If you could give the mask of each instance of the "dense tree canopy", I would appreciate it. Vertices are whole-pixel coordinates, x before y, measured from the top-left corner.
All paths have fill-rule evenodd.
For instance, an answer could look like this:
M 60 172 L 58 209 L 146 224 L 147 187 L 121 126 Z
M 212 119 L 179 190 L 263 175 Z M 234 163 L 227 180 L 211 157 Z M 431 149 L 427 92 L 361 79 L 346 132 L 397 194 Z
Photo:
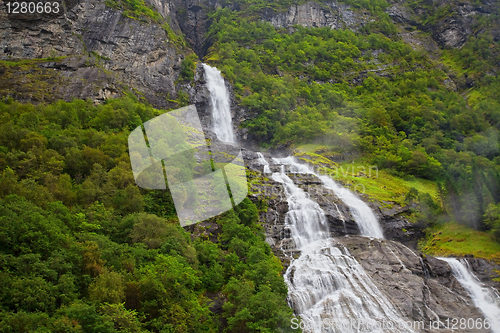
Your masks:
M 387 18 L 383 10 L 387 5 L 386 1 L 349 2 L 350 5 L 367 9 L 379 20 L 376 26 L 367 25 L 358 31 L 298 27 L 277 30 L 269 23 L 253 19 L 260 9 L 244 2 L 246 11 L 232 11 L 229 7 L 214 12 L 211 33 L 215 41 L 208 58 L 233 83 L 239 103 L 253 115 L 243 123 L 252 137 L 264 147 L 287 145 L 292 147 L 307 143 L 329 145 L 338 153 L 357 151 L 378 166 L 402 177 L 414 176 L 439 181 L 446 203 L 445 209 L 457 220 L 479 229 L 489 228 L 482 217 L 488 205 L 499 202 L 500 169 L 499 140 L 500 121 L 498 65 L 500 61 L 500 45 L 491 36 L 488 26 L 499 23 L 498 15 L 484 16 L 477 24 L 478 34 L 472 35 L 462 49 L 443 49 L 441 59 L 431 58 L 425 51 L 415 50 L 401 39 L 393 22 Z M 408 5 L 425 9 L 430 23 L 442 13 L 426 3 L 417 1 Z
M 287 288 L 281 275 L 282 267 L 264 240 L 256 206 L 246 198 L 238 207 L 211 221 L 221 226 L 215 243 L 207 236 L 193 237 L 179 226 L 172 199 L 168 191 L 140 190 L 134 183 L 127 148 L 127 138 L 131 130 L 161 112 L 130 98 L 111 100 L 104 105 L 94 106 L 92 102 L 76 101 L 36 106 L 9 101 L 0 103 L 0 244 L 0 332 L 217 332 L 223 320 L 228 322 L 227 332 L 274 331 L 292 317 L 286 302 Z M 250 302 L 227 303 L 222 311 L 211 311 L 212 302 L 209 297 L 236 299 L 242 296 L 236 285 L 252 286 L 246 292 Z M 269 311 L 262 309 L 259 302 L 261 298 L 269 299 Z

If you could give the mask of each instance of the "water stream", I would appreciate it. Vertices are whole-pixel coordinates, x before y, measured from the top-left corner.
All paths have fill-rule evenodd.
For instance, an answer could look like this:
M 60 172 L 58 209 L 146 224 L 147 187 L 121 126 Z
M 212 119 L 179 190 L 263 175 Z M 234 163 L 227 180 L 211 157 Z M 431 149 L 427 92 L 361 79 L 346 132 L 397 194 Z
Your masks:
M 216 134 L 219 140 L 229 143 L 236 143 L 235 135 L 233 131 L 229 93 L 224 80 L 219 70 L 206 64 L 203 64 L 206 76 L 207 87 L 210 93 L 212 121 L 212 129 Z
M 268 174 L 272 172 L 271 171 L 269 165 L 269 164 L 262 154 L 263 153 L 258 152 L 257 154 L 259 158 L 258 159 L 259 163 L 264 166 L 263 172 L 264 174 Z
M 289 208 L 285 218 L 285 228 L 288 229 L 295 249 L 301 253 L 297 260 L 290 256 L 291 263 L 285 274 L 285 280 L 289 289 L 289 303 L 301 319 L 304 332 L 333 332 L 337 333 L 364 332 L 376 333 L 389 332 L 413 332 L 404 325 L 404 320 L 389 300 L 376 286 L 361 266 L 343 245 L 330 238 L 327 220 L 324 212 L 318 204 L 310 198 L 307 193 L 295 185 L 292 179 L 286 175 L 284 165 L 288 165 L 293 172 L 315 174 L 309 166 L 300 164 L 291 157 L 284 159 L 275 159 L 276 164 L 281 164 L 281 172 L 272 174 L 272 178 L 283 185 Z M 235 143 L 231 117 L 229 95 L 220 71 L 203 63 L 212 106 L 212 118 L 213 130 L 221 141 Z M 351 212 L 363 235 L 379 238 L 384 238 L 377 220 L 367 205 L 348 190 L 338 185 L 327 176 L 315 175 L 320 178 L 324 186 L 332 191 L 349 206 Z M 259 162 L 264 166 L 264 173 L 271 173 L 269 165 L 262 154 L 258 153 Z M 388 322 L 392 323 L 391 328 L 384 325 Z
M 470 271 L 466 259 L 459 260 L 454 258 L 437 258 L 447 262 L 450 266 L 455 277 L 468 293 L 477 308 L 479 308 L 483 313 L 485 317 L 489 322 L 491 327 L 491 331 L 495 333 L 500 333 L 500 297 L 491 290 L 483 285 L 475 275 Z
M 324 212 L 318 204 L 311 199 L 308 194 L 294 184 L 293 180 L 286 175 L 282 166 L 282 172 L 273 174 L 272 178 L 283 185 L 289 206 L 285 219 L 285 227 L 289 229 L 297 250 L 302 254 L 296 259 L 292 258 L 291 263 L 285 274 L 285 280 L 289 289 L 289 304 L 301 319 L 304 332 L 368 332 L 372 333 L 393 332 L 413 332 L 405 325 L 405 321 L 399 314 L 387 297 L 378 289 L 362 267 L 343 245 L 329 238 L 329 229 Z M 288 160 L 292 172 L 307 171 L 302 165 Z M 275 159 L 277 163 L 282 160 Z M 391 323 L 389 327 L 385 323 Z
M 294 157 L 288 157 L 286 158 L 273 159 L 276 163 L 289 165 L 291 172 L 311 174 L 315 175 L 321 180 L 324 187 L 334 192 L 338 198 L 342 200 L 349 208 L 353 218 L 359 227 L 361 235 L 364 236 L 384 239 L 383 232 L 378 220 L 369 206 L 348 189 L 343 187 L 338 184 L 328 176 L 315 173 L 313 169 L 308 165 L 297 163 Z

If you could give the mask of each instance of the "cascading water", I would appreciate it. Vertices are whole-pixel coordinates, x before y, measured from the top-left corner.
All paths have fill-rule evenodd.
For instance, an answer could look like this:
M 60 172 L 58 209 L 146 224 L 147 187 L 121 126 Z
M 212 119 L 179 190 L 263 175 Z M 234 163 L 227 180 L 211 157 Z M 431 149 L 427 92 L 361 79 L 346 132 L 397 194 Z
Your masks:
M 500 333 L 500 297 L 490 290 L 482 285 L 476 276 L 469 270 L 467 261 L 463 259 L 460 261 L 454 258 L 437 258 L 447 262 L 450 266 L 455 277 L 464 288 L 468 292 L 476 307 L 482 311 L 485 317 L 489 322 L 491 331 L 495 333 Z
M 307 165 L 297 163 L 294 157 L 286 157 L 288 158 L 274 159 L 275 162 L 282 164 L 290 165 L 291 172 L 312 174 L 318 177 L 322 182 L 324 187 L 334 192 L 349 208 L 352 215 L 360 230 L 362 236 L 378 238 L 384 239 L 382 229 L 375 215 L 368 205 L 360 199 L 352 192 L 350 190 L 339 185 L 329 177 L 325 175 L 320 175 L 314 172 L 314 170 Z
M 267 162 L 262 154 L 263 153 L 258 152 L 257 154 L 259 158 L 258 160 L 260 164 L 264 166 L 264 167 L 263 171 L 265 175 L 266 174 L 271 173 L 270 166 L 269 168 L 269 163 Z
M 346 248 L 329 237 L 329 231 L 324 212 L 319 205 L 315 202 L 286 175 L 282 166 L 282 173 L 273 173 L 272 178 L 283 185 L 289 206 L 289 210 L 285 218 L 285 227 L 289 229 L 297 250 L 301 251 L 300 258 L 292 260 L 284 276 L 289 289 L 289 303 L 301 318 L 304 332 L 381 332 L 413 332 L 399 315 L 385 295 L 377 288 L 359 263 L 351 256 Z M 294 163 L 289 163 L 294 170 L 302 169 L 302 165 Z M 384 324 L 391 322 L 391 326 Z
M 291 179 L 283 172 L 273 174 L 273 179 L 283 184 L 285 189 L 289 208 L 285 218 L 285 226 L 291 230 L 291 234 L 297 249 L 301 249 L 305 246 L 317 240 L 326 240 L 329 232 L 325 215 L 319 205 L 310 199 L 306 193 L 295 185 Z
M 225 82 L 219 70 L 206 64 L 202 64 L 206 75 L 207 87 L 210 93 L 210 97 L 212 108 L 212 128 L 219 140 L 229 143 L 236 143 L 234 132 L 233 132 L 229 93 L 225 85 Z

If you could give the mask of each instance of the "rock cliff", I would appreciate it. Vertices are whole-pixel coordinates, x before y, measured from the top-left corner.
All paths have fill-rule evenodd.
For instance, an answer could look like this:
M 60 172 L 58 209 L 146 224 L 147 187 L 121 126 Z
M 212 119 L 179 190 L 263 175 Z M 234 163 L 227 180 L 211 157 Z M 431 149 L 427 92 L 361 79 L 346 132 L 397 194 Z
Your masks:
M 0 5 L 0 60 L 35 59 L 30 63 L 19 65 L 0 66 L 0 95 L 12 97 L 19 100 L 35 102 L 77 98 L 90 99 L 98 102 L 130 92 L 160 108 L 174 108 L 183 103 L 194 103 L 201 107 L 202 95 L 206 92 L 199 80 L 183 84 L 179 79 L 182 60 L 193 50 L 200 58 L 206 55 L 211 42 L 208 32 L 211 22 L 209 14 L 218 8 L 228 6 L 233 10 L 240 10 L 240 4 L 227 1 L 205 0 L 146 0 L 146 5 L 159 15 L 157 19 L 136 17 L 135 19 L 114 2 L 107 2 L 96 0 L 66 0 L 63 10 L 57 15 L 34 15 L 8 14 L 5 2 Z M 423 2 L 397 0 L 390 3 L 385 13 L 398 25 L 400 37 L 415 48 L 420 48 L 437 55 L 440 47 L 461 47 L 473 31 L 474 24 L 480 15 L 489 15 L 495 13 L 495 2 L 488 0 L 477 2 L 466 1 L 462 2 L 438 0 Z M 367 10 L 350 6 L 338 1 L 310 1 L 297 4 L 284 9 L 279 7 L 265 7 L 260 11 L 261 19 L 270 23 L 276 27 L 293 29 L 294 25 L 358 30 L 376 18 Z M 233 117 L 236 127 L 249 116 L 233 97 Z M 244 130 L 239 130 L 238 136 L 242 141 L 251 140 Z M 182 34 L 188 43 L 185 48 L 177 43 Z M 179 91 L 188 94 L 190 100 L 179 99 Z M 492 28 L 492 34 L 498 41 L 500 32 Z M 427 32 L 429 37 L 418 32 Z
M 356 13 L 352 10 L 350 6 L 336 2 L 332 2 L 320 3 L 311 1 L 306 3 L 291 6 L 286 12 L 277 12 L 272 9 L 267 9 L 263 11 L 263 20 L 271 23 L 275 28 L 287 28 L 296 25 L 307 27 L 328 27 L 332 29 L 351 29 L 355 30 L 372 19 L 367 11 L 360 11 Z
M 176 5 L 182 4 L 189 5 L 180 0 L 176 3 L 168 1 L 151 0 L 150 4 L 163 16 L 165 22 L 151 20 L 130 18 L 120 9 L 108 7 L 103 0 L 83 0 L 66 7 L 61 15 L 35 20 L 29 16 L 14 16 L 7 14 L 5 3 L 0 4 L 0 59 L 5 60 L 45 58 L 45 61 L 34 62 L 17 66 L 13 64 L 0 70 L 2 82 L 9 81 L 10 87 L 2 83 L 0 92 L 2 96 L 10 96 L 18 100 L 31 101 L 35 102 L 77 98 L 99 100 L 121 95 L 125 92 L 132 92 L 160 108 L 170 108 L 179 105 L 171 101 L 176 99 L 179 88 L 177 81 L 180 75 L 181 63 L 190 50 L 176 44 L 173 39 L 173 30 L 168 31 L 164 25 L 169 21 L 172 28 L 181 31 L 173 8 L 180 10 Z M 43 81 L 50 80 L 49 91 L 45 91 Z M 203 31 L 197 31 L 195 35 L 203 35 Z M 190 22 L 183 22 L 182 27 L 186 26 Z M 193 47 L 199 44 L 194 40 Z

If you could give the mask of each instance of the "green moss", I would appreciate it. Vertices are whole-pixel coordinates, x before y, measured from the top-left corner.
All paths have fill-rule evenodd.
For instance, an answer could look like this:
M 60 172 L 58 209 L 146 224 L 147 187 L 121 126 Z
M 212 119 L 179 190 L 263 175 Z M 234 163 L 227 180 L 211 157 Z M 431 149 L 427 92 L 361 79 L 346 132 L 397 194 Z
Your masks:
M 105 56 L 100 55 L 99 53 L 95 51 L 91 51 L 91 55 L 93 55 L 96 59 L 101 60 L 111 60 L 111 59 Z
M 311 145 L 305 145 L 295 149 L 296 157 L 314 165 L 317 172 L 328 175 L 334 179 L 348 186 L 353 190 L 367 195 L 374 201 L 380 202 L 382 206 L 391 209 L 395 203 L 401 206 L 406 206 L 405 198 L 407 193 L 412 187 L 416 189 L 421 193 L 428 193 L 434 201 L 440 202 L 440 198 L 436 181 L 429 180 L 413 177 L 408 179 L 404 179 L 391 175 L 387 171 L 378 169 L 378 167 L 369 163 L 364 159 L 359 159 L 347 162 L 342 162 L 338 164 L 318 154 L 309 152 L 312 150 L 327 155 L 331 152 L 327 146 Z
M 485 232 L 477 231 L 471 228 L 455 223 L 446 223 L 434 227 L 428 230 L 428 236 L 419 244 L 420 250 L 428 254 L 436 256 L 463 256 L 467 254 L 472 254 L 476 257 L 485 259 L 500 263 L 500 243 L 496 242 L 490 232 Z
M 29 100 L 35 102 L 42 102 L 51 101 L 62 97 L 58 92 L 58 88 L 68 84 L 68 79 L 62 76 L 56 71 L 49 68 L 44 68 L 37 65 L 43 62 L 56 61 L 62 60 L 64 57 L 50 58 L 27 59 L 8 61 L 0 61 L 0 67 L 4 72 L 0 81 L 0 96 L 9 96 L 17 100 Z
M 146 21 L 151 20 L 157 22 L 162 21 L 162 16 L 152 7 L 147 5 L 143 0 L 106 0 L 105 3 L 108 7 L 116 9 L 123 9 L 123 15 L 127 16 L 127 17 L 141 21 Z
M 56 62 L 60 61 L 65 58 L 66 58 L 66 56 L 63 56 L 59 57 L 37 58 L 32 59 L 4 60 L 0 60 L 0 66 L 13 67 L 30 66 L 45 62 Z
M 165 31 L 167 33 L 168 41 L 173 44 L 177 47 L 182 49 L 187 47 L 187 45 L 186 41 L 183 36 L 177 34 L 170 26 L 166 21 L 162 26 L 162 27 Z
M 494 269 L 494 272 L 499 275 L 499 277 L 497 277 L 492 279 L 493 281 L 500 282 L 500 275 L 500 270 Z

